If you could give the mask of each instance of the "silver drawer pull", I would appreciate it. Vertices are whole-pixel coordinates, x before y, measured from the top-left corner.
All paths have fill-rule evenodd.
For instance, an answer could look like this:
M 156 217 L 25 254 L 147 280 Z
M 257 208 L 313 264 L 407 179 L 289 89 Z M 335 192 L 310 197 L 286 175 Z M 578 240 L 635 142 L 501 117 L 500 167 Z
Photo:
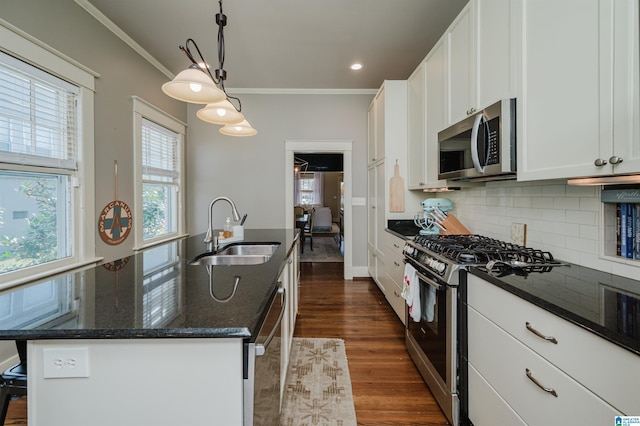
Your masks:
M 535 384 L 541 389 L 546 392 L 554 396 L 554 397 L 558 397 L 557 393 L 553 388 L 549 388 L 542 385 L 538 380 L 533 377 L 531 372 L 527 367 L 526 369 L 526 376 Z
M 527 330 L 528 330 L 537 336 L 545 340 L 555 344 L 559 344 L 556 338 L 552 336 L 547 336 L 533 328 L 529 322 L 526 322 L 526 326 Z

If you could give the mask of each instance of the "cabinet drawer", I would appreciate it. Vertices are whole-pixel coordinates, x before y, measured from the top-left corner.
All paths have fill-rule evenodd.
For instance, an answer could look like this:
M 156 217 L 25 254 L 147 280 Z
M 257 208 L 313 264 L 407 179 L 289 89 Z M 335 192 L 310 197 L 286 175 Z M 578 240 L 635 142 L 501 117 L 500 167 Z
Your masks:
M 640 408 L 637 397 L 640 380 L 640 357 L 596 335 L 475 276 L 469 275 L 468 288 L 468 303 L 483 315 L 573 378 L 585 386 L 622 412 L 631 415 L 638 412 Z M 554 344 L 537 336 L 526 327 L 527 322 L 533 328 L 546 336 L 553 336 L 558 343 Z
M 497 425 L 526 426 L 526 424 L 500 396 L 472 365 L 469 365 L 468 373 L 469 413 L 469 418 L 475 426 L 493 426 Z
M 403 283 L 404 279 L 404 270 L 405 266 L 404 261 L 404 257 L 395 253 L 389 253 L 387 252 L 385 257 L 386 267 L 387 272 L 396 284 L 401 287 Z
M 390 305 L 394 310 L 404 325 L 405 321 L 405 309 L 406 303 L 405 299 L 401 295 L 401 286 L 398 286 L 387 274 L 387 279 L 389 280 L 385 286 L 385 296 Z
M 622 414 L 586 388 L 527 347 L 472 308 L 469 308 L 468 316 L 469 346 L 469 361 L 472 365 L 525 422 L 532 425 L 571 424 L 610 424 L 615 415 Z M 535 384 L 526 374 L 527 370 L 543 386 L 553 389 L 557 396 L 545 391 Z
M 405 242 L 404 240 L 388 232 L 384 232 L 383 242 L 389 251 L 402 255 Z

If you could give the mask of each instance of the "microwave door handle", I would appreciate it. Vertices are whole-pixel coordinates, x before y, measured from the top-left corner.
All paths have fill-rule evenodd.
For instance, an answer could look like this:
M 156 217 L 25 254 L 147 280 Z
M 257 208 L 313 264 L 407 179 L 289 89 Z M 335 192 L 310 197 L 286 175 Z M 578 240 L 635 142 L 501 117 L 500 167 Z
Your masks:
M 484 114 L 480 113 L 476 115 L 474 123 L 472 128 L 471 141 L 471 151 L 472 161 L 476 170 L 480 173 L 484 174 L 484 166 L 480 164 L 478 149 L 478 133 L 480 125 L 483 120 L 483 115 Z

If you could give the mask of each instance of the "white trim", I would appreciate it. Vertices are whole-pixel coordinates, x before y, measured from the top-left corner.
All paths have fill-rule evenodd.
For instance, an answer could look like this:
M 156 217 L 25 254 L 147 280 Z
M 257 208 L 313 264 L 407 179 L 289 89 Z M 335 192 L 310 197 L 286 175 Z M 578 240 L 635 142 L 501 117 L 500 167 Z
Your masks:
M 142 136 L 141 131 L 143 118 L 150 120 L 174 132 L 179 134 L 178 151 L 178 165 L 180 172 L 178 191 L 178 222 L 176 232 L 146 241 L 144 240 L 142 224 L 134 227 L 134 250 L 140 250 L 171 240 L 181 238 L 185 235 L 185 181 L 186 177 L 185 160 L 185 146 L 186 124 L 141 98 L 137 96 L 132 96 L 134 159 L 134 203 L 133 214 L 141 221 L 143 217 L 142 194 Z
M 95 91 L 95 80 L 100 74 L 83 65 L 14 26 L 0 18 L 0 49 L 8 54 L 33 65 L 40 69 L 44 69 L 56 76 L 62 79 Z
M 352 181 L 353 177 L 352 162 L 352 156 L 353 140 L 285 140 L 285 165 L 284 169 L 285 177 L 285 226 L 289 227 L 294 223 L 293 212 L 294 200 L 293 202 L 294 188 L 293 178 L 294 158 L 294 153 L 314 153 L 318 152 L 337 153 L 343 153 L 344 196 L 344 279 L 350 280 L 353 279 L 353 252 L 352 219 Z
M 284 88 L 228 88 L 227 86 L 226 91 L 232 94 L 265 94 L 272 95 L 276 94 L 297 95 L 375 95 L 378 91 L 378 89 L 334 89 L 290 88 L 292 89 Z
M 93 257 L 71 264 L 73 265 L 58 266 L 53 268 L 49 267 L 44 269 L 44 271 L 26 276 L 24 276 L 4 282 L 0 286 L 0 290 L 2 290 L 19 285 L 32 282 L 54 276 L 62 273 L 79 271 L 89 266 L 93 267 L 104 259 L 101 257 Z M 42 264 L 46 266 L 50 264 Z
M 77 152 L 78 168 L 76 173 L 79 186 L 72 185 L 71 197 L 73 205 L 72 215 L 73 219 L 73 256 L 55 261 L 2 274 L 2 278 L 8 280 L 2 284 L 2 288 L 30 281 L 42 277 L 95 262 L 100 259 L 95 258 L 95 240 L 96 232 L 93 226 L 95 222 L 94 131 L 94 103 L 95 79 L 99 74 L 82 65 L 30 35 L 1 19 L 0 20 L 0 50 L 77 86 L 79 90 L 78 103 L 78 137 Z
M 162 73 L 170 79 L 174 78 L 173 73 L 164 66 L 134 40 L 94 6 L 86 0 L 73 0 L 100 23 L 110 31 Z

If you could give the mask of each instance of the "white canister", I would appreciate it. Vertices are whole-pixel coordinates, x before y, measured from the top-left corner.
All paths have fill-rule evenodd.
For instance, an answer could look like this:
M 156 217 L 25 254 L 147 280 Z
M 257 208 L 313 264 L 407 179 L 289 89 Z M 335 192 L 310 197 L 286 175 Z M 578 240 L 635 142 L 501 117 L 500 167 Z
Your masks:
M 232 228 L 233 235 L 234 239 L 238 239 L 240 240 L 244 239 L 244 227 L 241 225 L 234 225 Z

